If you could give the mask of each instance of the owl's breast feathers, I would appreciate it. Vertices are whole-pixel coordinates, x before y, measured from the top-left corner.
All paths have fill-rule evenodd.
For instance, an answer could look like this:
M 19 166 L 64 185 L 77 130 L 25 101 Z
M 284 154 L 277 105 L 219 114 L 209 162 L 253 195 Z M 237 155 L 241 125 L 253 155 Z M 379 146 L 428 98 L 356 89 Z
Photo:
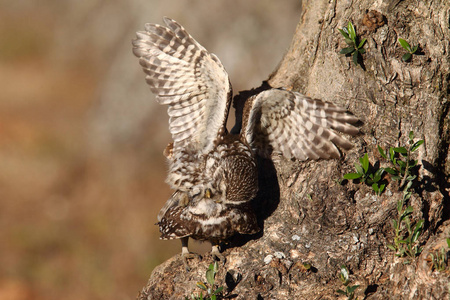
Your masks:
M 247 234 L 252 234 L 259 231 L 255 215 L 251 206 L 250 202 L 256 195 L 258 190 L 257 167 L 252 151 L 246 143 L 241 141 L 238 135 L 234 136 L 229 135 L 217 141 L 214 150 L 206 154 L 194 156 L 189 156 L 189 163 L 173 161 L 174 165 L 168 178 L 183 178 L 184 180 L 175 182 L 177 191 L 171 198 L 178 199 L 171 205 L 165 206 L 164 211 L 160 213 L 159 224 L 162 239 L 170 239 L 188 236 L 200 240 L 210 240 L 221 241 L 227 239 L 236 233 Z M 179 199 L 183 199 L 185 194 L 191 200 L 185 205 L 180 205 Z

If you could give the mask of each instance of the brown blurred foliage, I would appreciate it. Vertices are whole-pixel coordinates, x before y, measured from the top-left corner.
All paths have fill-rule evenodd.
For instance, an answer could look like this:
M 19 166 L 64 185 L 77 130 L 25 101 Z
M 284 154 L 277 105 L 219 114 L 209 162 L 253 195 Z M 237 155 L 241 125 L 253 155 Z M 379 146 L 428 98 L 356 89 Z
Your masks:
M 258 86 L 276 66 L 288 46 L 298 20 L 300 1 L 284 1 L 282 6 L 274 1 L 177 1 L 47 1 L 43 3 L 19 1 L 12 3 L 0 3 L 0 227 L 0 299 L 132 299 L 145 283 L 153 267 L 180 251 L 179 241 L 160 241 L 155 221 L 157 212 L 171 192 L 164 182 L 166 169 L 162 151 L 169 140 L 165 108 L 155 104 L 136 59 L 131 54 L 131 41 L 135 31 L 142 30 L 144 22 L 162 22 L 162 16 L 167 15 L 182 23 L 200 43 L 220 57 L 229 73 L 236 91 Z

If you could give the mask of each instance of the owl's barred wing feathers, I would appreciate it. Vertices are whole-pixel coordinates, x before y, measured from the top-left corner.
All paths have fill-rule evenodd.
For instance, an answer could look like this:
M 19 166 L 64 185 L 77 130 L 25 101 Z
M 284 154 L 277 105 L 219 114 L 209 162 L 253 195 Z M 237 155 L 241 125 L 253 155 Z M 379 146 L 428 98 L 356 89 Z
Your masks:
M 348 150 L 353 146 L 348 140 L 338 135 L 336 131 L 352 135 L 356 135 L 359 131 L 353 124 L 359 120 L 350 114 L 346 110 L 331 103 L 309 98 L 299 93 L 280 89 L 271 89 L 262 92 L 250 99 L 247 109 L 247 117 L 244 117 L 242 134 L 254 150 L 261 155 L 266 156 L 272 151 L 280 152 L 287 158 L 295 158 L 299 160 L 316 159 L 322 158 L 327 159 L 340 157 L 340 153 L 336 146 Z
M 180 25 L 175 21 L 168 18 L 163 18 L 167 27 L 156 24 L 145 24 L 145 31 L 137 31 L 137 38 L 133 40 L 133 53 L 137 56 L 146 75 L 146 80 L 159 103 L 168 105 L 169 127 L 174 143 L 172 149 L 176 152 L 188 146 L 194 150 L 207 152 L 212 149 L 214 141 L 226 131 L 225 127 L 231 98 L 231 87 L 228 76 L 223 66 L 217 57 L 209 52 L 203 47 Z

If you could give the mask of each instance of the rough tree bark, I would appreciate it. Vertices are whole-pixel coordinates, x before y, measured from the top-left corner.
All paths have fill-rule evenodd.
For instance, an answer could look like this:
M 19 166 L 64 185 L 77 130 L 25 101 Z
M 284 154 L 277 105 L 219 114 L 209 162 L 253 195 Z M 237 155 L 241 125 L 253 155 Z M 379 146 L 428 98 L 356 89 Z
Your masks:
M 263 223 L 263 232 L 244 241 L 242 236 L 228 243 L 224 252 L 228 262 L 220 268 L 215 280 L 238 299 L 333 299 L 338 297 L 336 290 L 344 287 L 339 279 L 340 265 L 346 265 L 350 271 L 350 285 L 359 285 L 354 294 L 360 299 L 447 299 L 449 295 L 450 273 L 432 270 L 428 261 L 429 253 L 445 245 L 445 239 L 450 236 L 450 183 L 450 125 L 449 106 L 450 1 L 338 1 L 304 1 L 301 19 L 289 50 L 276 71 L 269 77 L 268 82 L 272 87 L 288 87 L 310 96 L 333 102 L 346 107 L 362 120 L 361 135 L 351 139 L 356 146 L 339 160 L 302 162 L 293 162 L 276 156 L 273 163 L 261 161 L 261 190 L 256 207 Z M 426 143 L 418 151 L 419 169 L 409 204 L 414 208 L 411 220 L 425 219 L 424 231 L 419 239 L 424 251 L 405 265 L 407 259 L 395 257 L 393 251 L 387 248 L 394 238 L 390 220 L 397 216 L 396 205 L 402 194 L 397 183 L 386 176 L 386 191 L 378 197 L 367 185 L 350 182 L 338 184 L 344 173 L 354 172 L 353 164 L 367 152 L 372 163 L 382 160 L 375 145 L 383 147 L 405 145 L 411 130 Z M 205 272 L 212 259 L 207 253 L 202 260 L 189 261 L 194 268 L 189 272 L 184 271 L 180 256 L 176 256 L 155 268 L 147 285 L 139 295 L 139 299 L 179 299 L 201 292 L 196 286 L 196 281 L 205 281 Z M 367 39 L 362 68 L 338 52 L 347 45 L 337 29 L 347 25 L 348 21 L 352 21 L 359 36 Z M 414 55 L 411 62 L 406 63 L 401 60 L 404 51 L 396 41 L 400 37 L 419 47 L 419 55 Z M 308 272 L 302 267 L 305 262 L 313 266 Z

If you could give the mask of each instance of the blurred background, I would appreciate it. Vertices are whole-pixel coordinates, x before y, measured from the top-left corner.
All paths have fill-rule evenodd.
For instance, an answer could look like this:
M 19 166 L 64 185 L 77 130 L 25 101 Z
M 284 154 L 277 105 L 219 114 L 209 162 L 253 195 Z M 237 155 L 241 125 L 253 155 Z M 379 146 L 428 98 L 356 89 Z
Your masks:
M 134 299 L 149 277 L 153 268 L 181 250 L 179 241 L 160 241 L 156 220 L 157 213 L 171 193 L 165 182 L 166 166 L 162 151 L 170 140 L 167 125 L 166 108 L 158 105 L 145 83 L 144 74 L 131 51 L 131 40 L 146 22 L 161 23 L 164 15 L 178 20 L 204 46 L 221 59 L 230 76 L 235 92 L 256 87 L 273 71 L 287 49 L 300 17 L 301 2 L 297 0 L 273 1 L 268 0 L 164 1 L 120 0 L 0 1 L 0 300 L 41 299 Z M 200 252 L 210 249 L 193 243 L 192 250 Z

